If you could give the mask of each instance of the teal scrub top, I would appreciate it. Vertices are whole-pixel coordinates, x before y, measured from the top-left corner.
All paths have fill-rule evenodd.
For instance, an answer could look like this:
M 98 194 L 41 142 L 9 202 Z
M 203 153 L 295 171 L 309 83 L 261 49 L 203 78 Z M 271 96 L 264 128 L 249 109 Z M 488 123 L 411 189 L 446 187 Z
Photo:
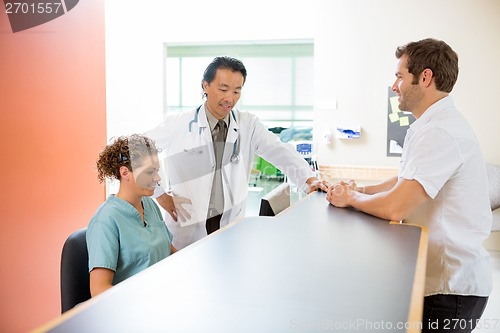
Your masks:
M 136 274 L 170 255 L 170 245 L 172 241 L 172 235 L 166 226 L 161 213 L 155 202 L 150 197 L 143 197 L 142 201 L 144 208 L 145 225 L 136 209 L 129 203 L 112 195 L 99 207 L 88 226 L 86 237 L 89 256 L 89 272 L 95 267 L 111 269 L 115 272 L 113 281 L 114 285 Z

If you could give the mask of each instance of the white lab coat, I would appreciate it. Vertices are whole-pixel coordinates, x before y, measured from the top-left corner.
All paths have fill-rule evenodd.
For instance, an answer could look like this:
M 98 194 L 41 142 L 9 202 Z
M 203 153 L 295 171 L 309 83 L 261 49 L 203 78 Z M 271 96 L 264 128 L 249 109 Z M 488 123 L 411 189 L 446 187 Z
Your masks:
M 164 189 L 171 190 L 177 195 L 191 199 L 192 205 L 187 209 L 193 217 L 185 223 L 174 222 L 169 213 L 165 214 L 165 221 L 174 238 L 173 244 L 178 250 L 207 235 L 205 224 L 211 192 L 212 183 L 216 166 L 211 133 L 204 104 L 200 108 L 167 117 L 160 125 L 145 134 L 154 140 L 162 151 L 160 155 L 162 162 L 162 187 L 155 192 L 156 197 L 164 193 Z M 221 228 L 243 215 L 248 192 L 248 183 L 255 154 L 268 161 L 284 172 L 293 183 L 299 187 L 304 186 L 307 179 L 315 175 L 308 164 L 294 149 L 292 145 L 282 143 L 277 136 L 268 130 L 255 115 L 232 109 L 223 157 L 223 167 L 222 174 L 224 194 L 224 211 L 220 224 Z M 231 155 L 238 155 L 239 163 L 231 162 Z

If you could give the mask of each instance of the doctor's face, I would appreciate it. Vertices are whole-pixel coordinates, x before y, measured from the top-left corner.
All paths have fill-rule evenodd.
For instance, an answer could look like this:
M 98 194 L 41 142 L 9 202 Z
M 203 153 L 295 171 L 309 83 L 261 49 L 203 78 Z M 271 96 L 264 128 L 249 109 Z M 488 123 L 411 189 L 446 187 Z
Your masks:
M 243 76 L 241 72 L 223 68 L 219 68 L 216 72 L 214 80 L 209 83 L 204 80 L 203 85 L 204 91 L 207 95 L 206 107 L 211 114 L 219 120 L 224 118 L 236 104 L 240 98 L 244 80 Z

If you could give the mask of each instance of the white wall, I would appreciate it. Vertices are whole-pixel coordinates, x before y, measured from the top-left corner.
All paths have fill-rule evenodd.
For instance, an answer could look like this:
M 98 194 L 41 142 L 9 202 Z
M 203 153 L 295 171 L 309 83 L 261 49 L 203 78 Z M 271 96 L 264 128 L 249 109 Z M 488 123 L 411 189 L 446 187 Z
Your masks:
M 471 123 L 479 139 L 486 161 L 500 163 L 500 150 L 497 146 L 500 141 L 500 106 L 491 98 L 500 92 L 500 67 L 496 65 L 500 56 L 500 1 L 496 0 L 443 0 L 403 1 L 399 0 L 357 1 L 325 1 L 317 6 L 316 17 L 318 23 L 315 38 L 316 97 L 321 100 L 333 96 L 338 102 L 337 110 L 317 113 L 317 123 L 327 122 L 333 126 L 339 123 L 359 123 L 362 128 L 362 138 L 358 141 L 337 140 L 328 146 L 319 145 L 320 164 L 397 166 L 400 158 L 386 157 L 387 87 L 393 84 L 396 61 L 394 54 L 396 47 L 410 41 L 433 37 L 444 40 L 452 46 L 459 55 L 460 76 L 452 94 L 457 106 Z
M 446 40 L 460 56 L 460 73 L 459 80 L 452 94 L 457 105 L 475 129 L 487 161 L 500 164 L 500 154 L 497 145 L 500 141 L 500 107 L 493 97 L 500 92 L 500 19 L 500 0 L 422 0 L 417 2 L 406 0 L 315 0 L 309 1 L 259 0 L 232 2 L 217 0 L 209 1 L 162 1 L 144 0 L 139 3 L 128 0 L 107 0 L 106 5 L 106 50 L 108 137 L 147 130 L 161 120 L 163 107 L 163 42 L 189 42 L 313 38 L 315 43 L 315 98 L 317 102 L 330 99 L 338 101 L 336 110 L 317 109 L 315 113 L 315 126 L 318 134 L 322 133 L 326 123 L 331 128 L 344 123 L 356 123 L 362 127 L 362 138 L 358 140 L 340 140 L 335 138 L 330 145 L 319 143 L 319 163 L 330 165 L 352 165 L 397 167 L 400 159 L 386 156 L 387 87 L 393 84 L 395 64 L 394 50 L 397 46 L 413 40 L 431 37 Z
M 163 43 L 170 43 L 281 39 L 302 38 L 312 38 L 314 30 L 313 19 L 313 7 L 304 5 L 302 0 L 285 1 L 253 0 L 242 4 L 241 2 L 186 0 L 180 1 L 146 0 L 139 2 L 128 0 L 110 0 L 106 3 L 106 50 L 108 137 L 134 132 L 143 132 L 156 124 L 162 119 L 163 101 Z M 285 24 L 278 23 L 285 17 Z M 198 84 L 193 89 L 201 90 Z M 200 83 L 203 74 L 200 72 Z

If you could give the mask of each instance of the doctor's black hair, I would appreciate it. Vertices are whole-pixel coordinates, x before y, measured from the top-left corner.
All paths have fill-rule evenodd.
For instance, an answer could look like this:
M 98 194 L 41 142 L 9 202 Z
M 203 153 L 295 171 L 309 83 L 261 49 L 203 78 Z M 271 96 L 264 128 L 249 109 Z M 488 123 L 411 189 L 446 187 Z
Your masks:
M 213 59 L 213 61 L 209 64 L 204 73 L 201 85 L 203 90 L 203 82 L 207 82 L 209 84 L 214 80 L 216 72 L 219 68 L 225 69 L 229 69 L 235 72 L 239 71 L 243 76 L 243 84 L 245 83 L 247 74 L 246 68 L 240 60 L 231 57 L 225 56 L 220 56 Z M 206 97 L 206 93 L 203 93 L 203 96 Z

